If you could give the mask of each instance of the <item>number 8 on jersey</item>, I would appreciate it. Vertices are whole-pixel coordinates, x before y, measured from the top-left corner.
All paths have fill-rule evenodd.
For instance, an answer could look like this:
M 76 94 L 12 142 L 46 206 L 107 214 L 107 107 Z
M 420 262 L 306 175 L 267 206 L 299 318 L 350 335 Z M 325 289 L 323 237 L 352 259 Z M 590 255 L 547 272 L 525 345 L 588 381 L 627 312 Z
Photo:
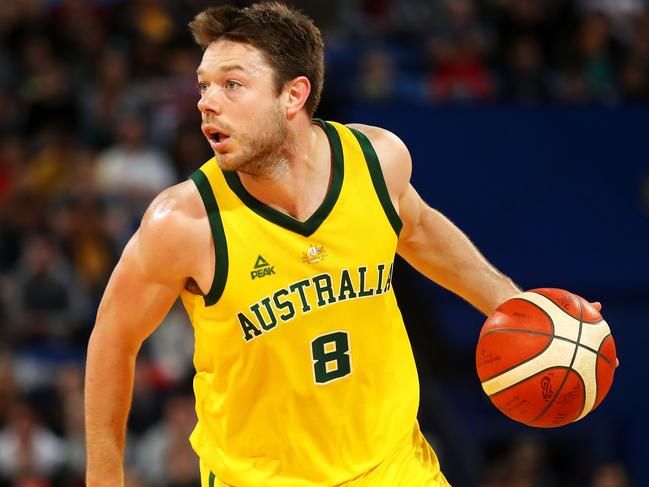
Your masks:
M 351 362 L 349 340 L 348 333 L 343 331 L 337 331 L 316 337 L 311 343 L 311 349 L 313 362 L 315 383 L 320 384 L 324 384 L 334 380 L 339 379 L 351 373 Z

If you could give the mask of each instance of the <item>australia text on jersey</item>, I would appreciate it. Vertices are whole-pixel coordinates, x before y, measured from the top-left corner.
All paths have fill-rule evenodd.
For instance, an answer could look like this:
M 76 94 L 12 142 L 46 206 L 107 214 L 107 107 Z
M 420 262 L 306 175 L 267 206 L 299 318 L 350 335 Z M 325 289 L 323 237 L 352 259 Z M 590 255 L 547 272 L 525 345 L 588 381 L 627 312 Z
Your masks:
M 318 308 L 339 302 L 378 295 L 388 292 L 391 288 L 393 263 L 390 264 L 388 273 L 386 271 L 387 265 L 382 263 L 377 265 L 377 279 L 373 286 L 366 282 L 368 266 L 359 266 L 356 271 L 358 279 L 353 279 L 349 269 L 342 269 L 337 277 L 327 273 L 322 273 L 293 283 L 276 291 L 253 304 L 249 308 L 250 313 L 238 312 L 237 317 L 243 332 L 243 337 L 246 342 L 274 329 L 280 321 L 286 323 L 294 319 L 298 308 L 302 314 L 310 312 L 314 306 Z M 310 286 L 315 292 L 315 301 L 310 301 L 306 290 Z

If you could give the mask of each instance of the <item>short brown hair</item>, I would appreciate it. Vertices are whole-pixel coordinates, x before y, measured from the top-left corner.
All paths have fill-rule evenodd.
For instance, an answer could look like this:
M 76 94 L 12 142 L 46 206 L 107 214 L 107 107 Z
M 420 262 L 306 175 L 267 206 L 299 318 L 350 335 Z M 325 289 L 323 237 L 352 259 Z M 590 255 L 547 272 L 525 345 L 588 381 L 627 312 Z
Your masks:
M 305 104 L 306 109 L 312 116 L 319 102 L 323 86 L 324 70 L 324 46 L 320 31 L 314 24 L 312 20 L 300 12 L 278 2 L 260 2 L 244 8 L 225 6 L 211 7 L 199 13 L 189 24 L 190 28 L 195 40 L 204 50 L 213 42 L 221 38 L 237 42 L 247 43 L 262 51 L 275 73 L 275 83 L 278 95 L 287 82 L 299 76 L 306 76 L 311 84 L 311 92 Z

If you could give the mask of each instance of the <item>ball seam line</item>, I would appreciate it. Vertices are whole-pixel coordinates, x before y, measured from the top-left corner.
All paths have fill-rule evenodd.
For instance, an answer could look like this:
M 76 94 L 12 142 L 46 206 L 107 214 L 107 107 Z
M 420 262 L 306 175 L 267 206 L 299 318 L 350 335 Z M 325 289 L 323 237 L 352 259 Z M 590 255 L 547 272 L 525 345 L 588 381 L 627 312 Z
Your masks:
M 537 291 L 529 290 L 531 291 L 525 291 L 531 293 L 536 294 L 545 298 L 551 303 L 564 313 L 574 319 L 578 319 L 566 311 L 563 307 L 558 304 L 552 299 Z M 603 318 L 599 320 L 595 321 L 589 321 L 583 320 L 583 312 L 581 302 L 578 298 L 577 302 L 579 305 L 580 316 L 579 320 L 581 323 L 592 324 L 592 325 L 601 323 L 603 320 L 604 322 Z
M 560 385 L 555 394 L 546 405 L 539 415 L 538 415 L 532 420 L 526 423 L 531 426 L 545 414 L 555 402 L 559 395 L 568 378 L 570 371 L 574 371 L 580 378 L 580 373 L 573 368 L 574 362 L 576 358 L 579 347 L 579 344 L 583 328 L 583 311 L 581 301 L 578 300 L 579 310 L 579 329 L 577 337 L 577 341 L 570 364 L 568 367 Z M 584 403 L 580 415 L 583 413 L 583 409 L 585 406 L 585 393 L 584 396 Z
M 582 343 L 579 343 L 574 340 L 554 334 L 551 334 L 534 330 L 508 328 L 504 329 L 491 330 L 483 334 L 482 337 L 496 333 L 505 332 L 509 332 L 538 335 L 549 337 L 571 343 L 583 348 L 595 354 L 602 359 L 612 367 L 614 367 L 613 363 L 602 353 L 599 351 Z M 492 377 L 484 379 L 480 382 L 484 382 L 490 379 L 510 370 L 519 365 L 521 365 L 526 362 L 521 362 L 515 366 L 499 372 Z M 602 339 L 602 343 L 609 337 L 611 336 L 611 332 Z
M 553 340 L 549 340 L 547 344 L 536 354 L 532 356 L 527 358 L 523 361 L 516 364 L 506 369 L 500 371 L 496 374 L 481 381 L 483 383 L 510 371 L 521 365 L 522 365 L 538 357 L 547 351 L 551 345 L 552 341 Z M 555 327 L 554 322 L 549 314 L 541 307 L 534 303 L 523 298 L 519 298 L 515 297 L 510 300 L 517 300 L 522 301 L 528 303 L 532 305 L 542 312 L 547 318 L 551 325 L 552 335 L 550 336 L 554 337 Z M 480 340 L 484 336 L 485 336 L 498 330 L 491 330 L 485 333 L 480 336 Z

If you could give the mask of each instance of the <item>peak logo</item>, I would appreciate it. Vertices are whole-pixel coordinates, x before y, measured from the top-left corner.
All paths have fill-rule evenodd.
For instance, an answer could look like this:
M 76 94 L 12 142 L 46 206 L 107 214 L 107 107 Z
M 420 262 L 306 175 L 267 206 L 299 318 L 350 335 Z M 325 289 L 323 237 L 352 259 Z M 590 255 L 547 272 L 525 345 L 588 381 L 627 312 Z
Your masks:
M 259 278 L 261 278 L 275 274 L 274 266 L 272 266 L 260 255 L 259 255 L 254 265 L 253 269 L 250 273 L 252 280 Z

